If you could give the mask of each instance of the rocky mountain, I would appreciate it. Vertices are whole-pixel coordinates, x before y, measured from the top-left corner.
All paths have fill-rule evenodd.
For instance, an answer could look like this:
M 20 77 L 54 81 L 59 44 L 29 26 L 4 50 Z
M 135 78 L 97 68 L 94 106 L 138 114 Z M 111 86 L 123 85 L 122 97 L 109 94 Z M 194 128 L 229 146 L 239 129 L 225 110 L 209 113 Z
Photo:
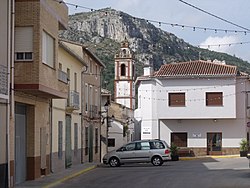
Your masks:
M 238 58 L 224 53 L 215 52 L 193 46 L 187 43 L 182 39 L 177 38 L 174 34 L 164 31 L 144 19 L 135 18 L 123 12 L 117 11 L 113 9 L 108 8 L 90 12 L 79 13 L 69 16 L 69 26 L 68 30 L 61 33 L 59 37 L 80 42 L 87 46 L 106 64 L 107 68 L 103 80 L 108 80 L 108 89 L 112 89 L 113 81 L 114 75 L 113 77 L 114 55 L 120 46 L 120 42 L 127 38 L 130 44 L 131 49 L 135 52 L 137 72 L 137 76 L 142 74 L 142 68 L 145 63 L 149 63 L 153 65 L 154 69 L 157 71 L 162 64 L 183 61 L 187 61 L 200 59 L 207 60 L 225 60 L 227 64 L 237 65 L 241 71 L 249 72 L 250 65 L 249 63 Z

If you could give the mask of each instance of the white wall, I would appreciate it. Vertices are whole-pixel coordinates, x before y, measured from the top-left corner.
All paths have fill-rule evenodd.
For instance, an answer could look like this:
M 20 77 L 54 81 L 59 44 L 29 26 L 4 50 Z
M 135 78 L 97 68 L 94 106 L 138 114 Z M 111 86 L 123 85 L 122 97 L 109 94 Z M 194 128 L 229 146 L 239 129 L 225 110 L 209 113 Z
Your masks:
M 211 119 L 207 120 L 164 120 L 160 121 L 160 139 L 165 140 L 169 145 L 171 141 L 171 132 L 188 132 L 187 136 L 188 138 L 187 143 L 187 147 L 207 147 L 207 133 L 218 132 L 222 132 L 222 147 L 239 147 L 239 144 L 242 138 L 246 137 L 246 132 L 245 128 L 246 126 L 244 120 L 240 119 L 241 120 L 232 120 L 234 119 L 229 120 L 219 119 L 215 121 Z M 197 138 L 193 135 L 201 135 Z
M 122 125 L 118 122 L 114 121 L 110 123 L 111 125 L 111 127 L 109 129 L 109 134 L 108 138 L 111 139 L 109 138 L 114 138 L 115 140 L 115 147 L 108 147 L 108 151 L 113 151 L 111 150 L 117 149 L 124 145 L 123 136 L 123 125 Z

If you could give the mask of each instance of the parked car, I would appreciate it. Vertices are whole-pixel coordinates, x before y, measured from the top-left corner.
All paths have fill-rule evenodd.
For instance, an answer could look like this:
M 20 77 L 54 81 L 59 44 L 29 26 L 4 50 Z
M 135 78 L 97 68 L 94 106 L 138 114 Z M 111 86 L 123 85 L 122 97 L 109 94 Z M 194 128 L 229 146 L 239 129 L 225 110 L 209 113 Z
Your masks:
M 155 166 L 160 166 L 162 165 L 164 161 L 171 160 L 170 153 L 170 149 L 166 142 L 162 140 L 156 139 L 152 140 L 144 140 L 134 141 L 127 144 L 116 150 L 110 152 L 103 156 L 103 162 L 104 164 L 108 164 L 112 167 L 116 167 L 122 165 L 120 164 L 129 163 L 135 163 L 150 162 Z

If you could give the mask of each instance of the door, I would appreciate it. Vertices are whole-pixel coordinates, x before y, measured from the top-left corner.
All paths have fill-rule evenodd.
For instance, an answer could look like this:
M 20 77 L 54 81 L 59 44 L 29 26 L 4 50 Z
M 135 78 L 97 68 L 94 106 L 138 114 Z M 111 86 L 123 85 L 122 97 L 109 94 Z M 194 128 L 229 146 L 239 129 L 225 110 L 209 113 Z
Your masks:
M 89 128 L 89 147 L 88 145 L 89 149 L 89 162 L 93 162 L 93 125 L 90 125 Z
M 222 133 L 207 133 L 207 154 L 210 155 L 221 155 L 222 153 Z
M 23 182 L 26 181 L 26 136 L 26 106 L 21 104 L 16 104 L 15 107 L 15 183 L 18 184 Z
M 138 142 L 136 143 L 135 158 L 136 162 L 150 162 L 152 154 L 152 151 L 150 149 L 150 143 L 148 142 Z
M 71 117 L 70 115 L 66 115 L 66 136 L 65 140 L 66 138 L 65 143 L 66 141 L 65 146 L 65 167 L 68 168 L 72 165 L 72 155 L 71 140 Z
M 136 145 L 135 143 L 130 143 L 126 145 L 118 150 L 117 154 L 121 161 L 121 163 L 137 162 L 135 161 L 137 161 L 135 157 Z

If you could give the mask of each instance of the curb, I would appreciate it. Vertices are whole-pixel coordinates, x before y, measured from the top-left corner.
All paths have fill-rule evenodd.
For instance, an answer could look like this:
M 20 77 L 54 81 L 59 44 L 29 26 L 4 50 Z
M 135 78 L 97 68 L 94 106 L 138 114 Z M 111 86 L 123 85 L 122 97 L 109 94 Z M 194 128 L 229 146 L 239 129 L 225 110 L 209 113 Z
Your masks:
M 42 187 L 45 188 L 50 188 L 55 186 L 67 180 L 71 179 L 80 175 L 96 168 L 97 166 L 98 165 L 95 165 L 91 166 L 87 168 L 75 173 L 60 179 L 48 184 L 48 185 Z
M 182 161 L 195 160 L 210 158 L 216 159 L 217 157 L 217 159 L 220 158 L 240 158 L 240 156 L 238 155 L 223 155 L 215 156 L 211 155 L 213 156 L 208 156 L 194 157 L 180 157 L 181 162 Z

